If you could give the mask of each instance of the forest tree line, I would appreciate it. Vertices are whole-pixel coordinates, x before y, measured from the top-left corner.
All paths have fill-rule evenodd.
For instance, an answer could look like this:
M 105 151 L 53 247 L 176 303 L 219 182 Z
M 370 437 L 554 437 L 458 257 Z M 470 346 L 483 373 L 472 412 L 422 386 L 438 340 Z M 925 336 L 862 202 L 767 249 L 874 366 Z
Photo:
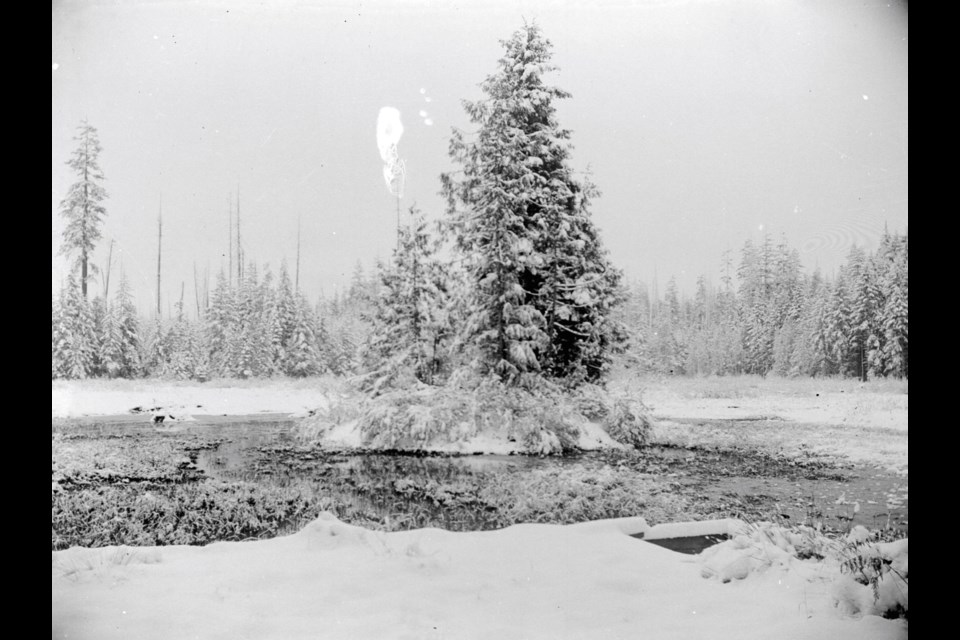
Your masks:
M 244 265 L 238 243 L 237 278 L 220 273 L 212 295 L 196 296 L 197 318 L 187 318 L 182 294 L 172 318 L 160 318 L 160 224 L 158 228 L 158 311 L 152 319 L 139 317 L 124 275 L 113 298 L 88 296 L 87 284 L 96 270 L 90 259 L 99 239 L 107 195 L 97 158 L 101 150 L 96 129 L 84 121 L 76 138 L 78 145 L 68 164 L 77 177 L 60 206 L 67 221 L 61 251 L 73 260 L 73 268 L 53 302 L 53 378 L 152 376 L 204 380 L 216 377 L 308 376 L 328 373 L 360 377 L 362 386 L 373 393 L 420 384 L 439 385 L 473 376 L 527 389 L 603 384 L 616 361 L 644 371 L 691 375 L 766 374 L 814 376 L 907 377 L 907 237 L 885 233 L 875 254 L 853 246 L 843 267 L 832 277 L 803 273 L 797 251 L 766 236 L 759 245 L 747 241 L 735 268 L 732 255 L 725 256 L 719 288 L 700 277 L 693 299 L 682 297 L 671 278 L 663 295 L 643 285 L 626 285 L 621 271 L 611 263 L 588 209 L 598 189 L 570 166 L 571 132 L 558 124 L 554 102 L 570 94 L 543 81 L 552 70 L 550 45 L 535 24 L 527 24 L 506 41 L 497 70 L 480 85 L 487 97 L 464 103 L 473 131 L 453 130 L 448 152 L 457 170 L 439 176 L 447 209 L 432 232 L 417 207 L 410 207 L 410 224 L 398 230 L 398 245 L 391 258 L 368 277 L 358 265 L 347 293 L 312 304 L 291 280 L 284 262 L 276 279 L 268 266 Z
M 634 284 L 619 313 L 632 334 L 626 361 L 643 370 L 687 375 L 772 374 L 783 376 L 840 376 L 861 378 L 908 377 L 908 236 L 884 232 L 877 250 L 872 255 L 856 245 L 851 248 L 845 262 L 831 279 L 817 272 L 803 273 L 798 253 L 783 240 L 775 244 L 769 235 L 759 244 L 745 242 L 735 273 L 730 254 L 725 255 L 720 287 L 713 287 L 704 276 L 699 277 L 693 297 L 679 296 L 674 278 L 669 280 L 662 297 L 643 284 Z
M 456 322 L 451 304 L 462 285 L 457 270 L 441 263 L 429 248 L 430 236 L 421 217 L 401 230 L 401 244 L 392 261 L 367 274 L 358 262 L 347 291 L 311 304 L 302 291 L 294 289 L 284 261 L 276 278 L 268 267 L 249 264 L 239 285 L 221 273 L 200 318 L 187 318 L 182 300 L 177 303 L 173 317 L 161 320 L 139 316 L 125 276 L 110 301 L 100 296 L 85 300 L 77 278 L 70 275 L 53 304 L 53 378 L 120 377 L 160 377 L 203 380 L 216 377 L 306 376 L 327 373 L 353 376 L 378 371 L 401 351 L 429 381 L 450 367 Z M 872 255 L 855 246 L 833 278 L 803 272 L 797 251 L 767 235 L 761 243 L 745 242 L 736 266 L 728 253 L 718 286 L 700 276 L 693 296 L 681 294 L 673 277 L 662 292 L 643 282 L 622 285 L 621 302 L 612 313 L 628 333 L 618 359 L 629 367 L 648 372 L 693 376 L 749 374 L 791 376 L 908 377 L 907 235 L 885 233 Z

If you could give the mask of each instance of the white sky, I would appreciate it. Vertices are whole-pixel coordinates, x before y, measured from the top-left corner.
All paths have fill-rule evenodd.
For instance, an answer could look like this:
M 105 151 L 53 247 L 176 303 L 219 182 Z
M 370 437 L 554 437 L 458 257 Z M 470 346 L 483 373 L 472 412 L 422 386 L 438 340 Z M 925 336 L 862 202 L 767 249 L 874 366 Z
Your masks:
M 355 2 L 135 1 L 60 0 L 52 4 L 52 283 L 56 291 L 66 269 L 57 254 L 63 224 L 58 205 L 74 178 L 67 166 L 77 125 L 84 116 L 100 133 L 108 212 L 95 262 L 105 266 L 109 241 L 114 240 L 114 269 L 121 261 L 144 312 L 156 306 L 156 220 L 163 194 L 163 313 L 185 287 L 187 309 L 193 308 L 193 272 L 209 270 L 211 287 L 227 258 L 228 200 L 239 190 L 245 255 L 278 271 L 283 256 L 294 269 L 298 218 L 302 226 L 301 287 L 311 299 L 345 286 L 358 259 L 368 269 L 377 257 L 388 258 L 395 243 L 396 201 L 387 190 L 376 140 L 377 115 L 383 106 L 399 108 L 404 129 L 397 150 L 407 169 L 402 208 L 416 202 L 431 219 L 443 215 L 438 174 L 453 168 L 447 155 L 450 128 L 469 126 L 460 100 L 481 98 L 479 83 L 494 71 L 505 39 L 526 20 L 536 20 L 552 43 L 559 71 L 546 78 L 574 95 L 558 105 L 561 124 L 572 130 L 574 167 L 590 170 L 602 194 L 591 209 L 613 259 L 631 277 L 663 283 L 673 274 L 688 293 L 701 272 L 717 280 L 722 251 L 732 249 L 736 262 L 745 239 L 785 233 L 807 268 L 836 269 L 854 241 L 873 249 L 886 221 L 892 232 L 907 229 L 907 10 L 905 2 L 870 0 L 865 2 L 742 0 L 630 2 L 484 2 L 407 0 Z

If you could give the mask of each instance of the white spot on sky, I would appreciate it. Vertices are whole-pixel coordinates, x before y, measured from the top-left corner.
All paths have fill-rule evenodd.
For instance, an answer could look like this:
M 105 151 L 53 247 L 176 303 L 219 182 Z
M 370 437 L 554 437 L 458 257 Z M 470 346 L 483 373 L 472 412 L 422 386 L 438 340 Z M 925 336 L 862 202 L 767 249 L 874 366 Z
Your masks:
M 427 119 L 424 119 L 424 124 L 428 126 L 430 126 L 433 124 L 433 120 L 429 118 L 425 118 Z
M 426 93 L 426 89 L 424 88 L 420 88 L 420 92 L 421 94 L 425 94 Z
M 52 65 L 52 70 L 56 71 L 59 67 L 60 66 L 58 63 L 54 62 Z
M 796 214 L 800 213 L 801 211 L 801 207 L 800 209 L 799 205 L 795 205 L 793 209 L 793 213 Z
M 432 101 L 432 98 L 428 96 L 426 96 L 425 99 L 425 101 L 429 103 L 430 102 Z
M 425 110 L 420 110 L 419 113 L 420 117 L 425 118 L 429 115 L 428 114 Z
M 159 39 L 160 38 L 156 35 L 154 35 L 153 38 L 155 40 Z
M 862 96 L 865 101 L 870 99 L 869 98 L 868 95 L 865 94 Z
M 758 230 L 762 231 L 764 229 L 764 225 L 762 224 L 761 223 L 758 227 Z
M 404 131 L 400 118 L 400 112 L 396 108 L 390 107 L 382 107 L 379 112 L 377 124 L 377 144 L 382 159 L 386 164 L 396 159 L 396 146 Z

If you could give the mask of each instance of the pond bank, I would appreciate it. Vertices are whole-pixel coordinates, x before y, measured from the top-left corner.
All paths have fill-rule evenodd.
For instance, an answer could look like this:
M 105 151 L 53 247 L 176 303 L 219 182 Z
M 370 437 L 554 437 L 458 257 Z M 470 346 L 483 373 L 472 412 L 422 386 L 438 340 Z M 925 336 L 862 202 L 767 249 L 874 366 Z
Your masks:
M 266 420 L 192 422 L 159 426 L 134 415 L 134 421 L 73 420 L 55 436 L 54 459 L 55 478 L 60 477 L 54 505 L 62 520 L 59 545 L 137 544 L 123 536 L 152 536 L 159 521 L 171 529 L 161 538 L 192 544 L 290 533 L 325 508 L 345 521 L 381 531 L 436 527 L 452 530 L 485 530 L 520 522 L 568 523 L 603 518 L 642 515 L 652 524 L 733 517 L 750 521 L 769 520 L 790 524 L 820 524 L 825 530 L 844 531 L 856 524 L 907 532 L 907 480 L 894 474 L 826 462 L 815 457 L 793 458 L 754 451 L 697 447 L 653 446 L 641 451 L 597 452 L 568 457 L 399 455 L 328 450 L 302 444 L 293 435 L 295 421 L 275 415 Z M 71 512 L 88 513 L 91 505 L 100 505 L 144 522 L 114 529 L 116 539 L 83 532 L 104 523 L 76 524 Z M 177 517 L 179 505 L 208 504 L 200 513 Z

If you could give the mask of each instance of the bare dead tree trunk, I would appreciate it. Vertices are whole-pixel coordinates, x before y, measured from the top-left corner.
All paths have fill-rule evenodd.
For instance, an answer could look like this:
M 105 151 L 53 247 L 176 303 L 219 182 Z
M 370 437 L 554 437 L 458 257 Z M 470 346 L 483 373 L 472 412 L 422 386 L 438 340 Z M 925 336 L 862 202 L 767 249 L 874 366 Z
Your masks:
M 228 284 L 232 284 L 233 270 L 233 218 L 232 195 L 228 193 L 228 252 L 229 256 L 228 265 Z
M 108 252 L 108 260 L 105 277 L 104 300 L 106 301 L 108 297 L 110 276 L 112 257 L 112 248 L 115 241 L 111 238 L 110 246 Z
M 161 316 L 161 262 L 162 240 L 162 193 L 160 199 L 160 206 L 158 216 L 158 251 L 157 274 L 157 319 L 160 320 Z
M 83 236 L 81 252 L 81 287 L 84 300 L 88 299 L 87 298 L 88 260 L 87 243 L 87 223 L 89 217 L 88 169 L 87 163 L 84 163 L 84 211 Z M 85 135 L 84 147 L 86 148 L 88 143 Z
M 236 213 L 237 233 L 236 237 L 237 243 L 237 267 L 238 287 L 242 281 L 243 271 L 243 261 L 241 243 L 240 209 L 240 197 L 239 184 L 237 190 L 237 209 Z
M 198 321 L 201 316 L 200 297 L 200 293 L 198 281 L 197 274 L 196 262 L 194 260 L 193 267 L 195 299 L 197 315 Z

